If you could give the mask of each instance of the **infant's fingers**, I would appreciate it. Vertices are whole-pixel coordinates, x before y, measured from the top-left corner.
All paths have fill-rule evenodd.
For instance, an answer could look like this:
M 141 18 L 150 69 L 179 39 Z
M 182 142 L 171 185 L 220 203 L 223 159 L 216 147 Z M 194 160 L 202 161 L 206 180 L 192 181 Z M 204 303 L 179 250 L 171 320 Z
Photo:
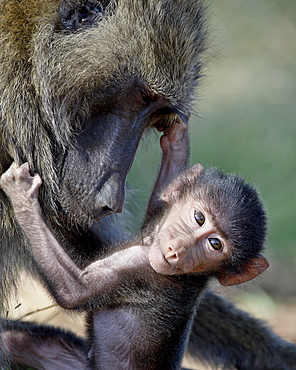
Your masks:
M 186 123 L 182 120 L 180 118 L 179 124 L 179 128 L 185 131 L 188 129 L 188 123 Z
M 184 121 L 178 114 L 175 119 L 174 124 L 171 126 L 176 127 L 180 128 L 179 129 L 181 128 L 185 130 L 188 128 L 188 121 L 184 122 Z
M 165 129 L 164 133 L 168 135 L 173 135 L 183 134 L 188 129 L 188 125 L 178 116 L 176 120 L 175 120 L 173 124 Z
M 16 176 L 16 178 L 20 180 L 21 181 L 31 181 L 32 177 L 33 178 L 30 174 L 29 169 L 29 165 L 28 163 L 24 163 L 24 164 L 20 166 L 20 167 L 15 170 Z
M 13 162 L 10 166 L 9 168 L 2 176 L 8 180 L 14 180 L 19 177 L 23 177 L 22 176 L 23 173 L 28 173 L 29 171 L 29 167 L 28 163 L 26 163 L 20 166 L 15 162 Z
M 175 122 L 175 123 L 172 128 L 177 132 L 182 133 L 186 131 L 187 131 L 188 127 L 188 122 L 187 124 L 179 117 Z
M 30 169 L 29 164 L 30 163 L 26 162 L 20 166 L 20 170 L 21 169 L 25 171 L 29 172 Z
M 11 167 L 10 165 L 9 170 L 12 170 L 13 171 L 19 168 L 19 166 L 16 162 L 12 162 Z
M 15 162 L 13 162 L 10 166 L 9 168 L 2 176 L 8 180 L 14 180 L 15 178 L 16 171 L 17 171 L 19 167 L 17 163 Z
M 34 174 L 33 181 L 33 185 L 37 186 L 35 187 L 40 187 L 41 183 L 42 185 L 42 180 L 39 174 Z
M 0 181 L 0 185 L 4 186 L 6 181 L 7 182 L 14 181 L 15 179 L 16 170 L 18 169 L 18 166 L 14 161 L 10 166 L 8 170 L 1 175 Z
M 30 186 L 27 191 L 30 196 L 36 197 L 38 192 L 38 190 L 41 184 L 42 184 L 42 180 L 39 174 L 34 174 L 34 176 L 30 178 Z
M 168 151 L 170 147 L 170 143 L 169 139 L 167 135 L 162 135 L 160 139 L 160 145 L 162 149 L 164 152 Z

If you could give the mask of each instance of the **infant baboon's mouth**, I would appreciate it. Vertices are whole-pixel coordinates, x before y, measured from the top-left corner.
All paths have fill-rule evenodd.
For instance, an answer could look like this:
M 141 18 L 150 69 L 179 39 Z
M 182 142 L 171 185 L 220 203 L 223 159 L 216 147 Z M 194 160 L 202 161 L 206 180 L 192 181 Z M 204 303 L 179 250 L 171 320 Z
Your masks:
M 182 270 L 173 264 L 166 258 L 164 254 L 162 254 L 163 258 L 164 261 L 167 266 L 170 266 L 168 267 L 173 270 L 172 271 L 170 274 L 178 274 L 182 273 Z

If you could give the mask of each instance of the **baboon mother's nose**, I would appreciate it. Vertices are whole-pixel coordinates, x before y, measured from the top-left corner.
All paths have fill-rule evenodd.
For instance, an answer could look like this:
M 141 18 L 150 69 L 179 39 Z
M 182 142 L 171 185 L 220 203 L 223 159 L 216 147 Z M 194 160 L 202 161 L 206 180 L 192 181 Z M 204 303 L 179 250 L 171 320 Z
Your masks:
M 125 197 L 125 193 L 124 184 L 114 180 L 114 179 L 110 178 L 103 186 L 95 197 L 94 207 L 95 211 L 94 211 L 96 219 L 100 219 L 110 214 L 115 213 L 121 213 L 124 205 Z

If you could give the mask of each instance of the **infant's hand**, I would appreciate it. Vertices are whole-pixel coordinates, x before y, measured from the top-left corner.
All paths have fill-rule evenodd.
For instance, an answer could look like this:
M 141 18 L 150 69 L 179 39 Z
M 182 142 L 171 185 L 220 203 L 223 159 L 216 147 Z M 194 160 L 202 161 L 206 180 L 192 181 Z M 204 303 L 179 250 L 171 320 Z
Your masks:
M 176 119 L 172 125 L 164 130 L 164 135 L 160 138 L 160 143 L 163 153 L 178 151 L 183 151 L 187 153 L 188 147 L 188 143 L 187 126 L 177 115 Z
M 38 189 L 42 182 L 41 177 L 37 174 L 31 176 L 29 172 L 29 166 L 27 162 L 20 166 L 19 167 L 16 163 L 12 163 L 9 169 L 4 173 L 2 175 L 0 179 L 0 187 L 6 194 L 10 199 L 14 206 L 22 207 L 24 205 L 30 203 L 34 203 L 35 200 L 37 200 L 38 193 Z

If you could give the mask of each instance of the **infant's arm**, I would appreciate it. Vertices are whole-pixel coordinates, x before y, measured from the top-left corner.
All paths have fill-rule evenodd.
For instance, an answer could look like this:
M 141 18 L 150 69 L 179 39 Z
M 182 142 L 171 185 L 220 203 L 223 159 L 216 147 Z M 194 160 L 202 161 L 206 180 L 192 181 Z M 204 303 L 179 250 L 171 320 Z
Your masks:
M 42 182 L 39 175 L 30 176 L 29 171 L 29 167 L 27 163 L 19 167 L 14 162 L 8 170 L 1 177 L 0 182 L 0 186 L 11 200 L 18 222 L 29 240 L 31 245 L 33 254 L 43 278 L 57 301 L 63 308 L 74 309 L 89 299 L 99 295 L 111 286 L 114 289 L 118 281 L 124 283 L 124 278 L 120 279 L 125 271 L 131 270 L 139 267 L 143 264 L 148 265 L 147 250 L 140 246 L 136 246 L 122 250 L 104 259 L 96 261 L 82 270 L 76 266 L 72 260 L 65 252 L 45 223 L 38 200 L 38 189 Z
M 186 168 L 188 160 L 189 153 L 188 125 L 187 120 L 183 121 L 178 115 L 172 125 L 164 130 L 164 135 L 161 136 L 160 141 L 160 145 L 162 149 L 162 158 L 161 165 L 157 179 L 148 204 L 146 215 L 146 222 L 154 216 L 156 211 L 161 207 L 161 203 L 159 199 L 159 196 L 164 187 L 167 185 Z

